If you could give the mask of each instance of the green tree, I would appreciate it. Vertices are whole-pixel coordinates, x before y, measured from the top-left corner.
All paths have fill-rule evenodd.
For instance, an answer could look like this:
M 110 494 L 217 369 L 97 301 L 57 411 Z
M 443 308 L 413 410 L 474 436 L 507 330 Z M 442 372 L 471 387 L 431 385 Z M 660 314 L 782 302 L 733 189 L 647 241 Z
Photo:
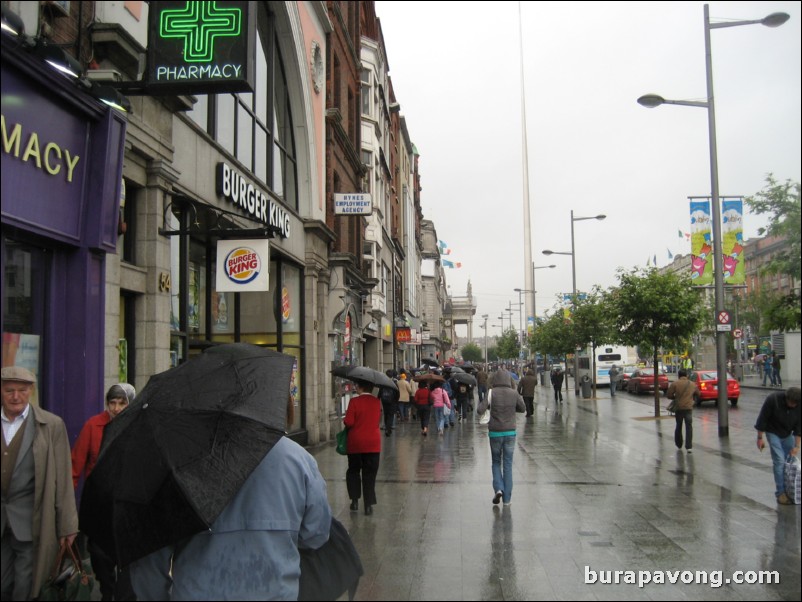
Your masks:
M 517 332 L 514 328 L 510 328 L 505 331 L 497 341 L 496 350 L 499 359 L 510 359 L 517 358 L 519 354 L 519 346 L 517 338 Z
M 592 352 L 590 356 L 594 358 L 594 364 L 591 368 L 594 391 L 596 386 L 595 350 L 597 345 L 609 343 L 619 343 L 620 336 L 616 326 L 613 314 L 609 307 L 609 300 L 606 293 L 595 285 L 592 292 L 582 299 L 578 299 L 571 317 L 573 336 L 577 348 L 583 348 L 590 347 Z
M 468 343 L 462 348 L 461 352 L 463 360 L 467 361 L 476 362 L 481 362 L 483 358 L 482 351 L 478 345 L 474 343 Z
M 767 174 L 765 188 L 753 196 L 744 199 L 747 204 L 756 215 L 769 215 L 769 223 L 767 227 L 758 229 L 761 235 L 765 234 L 783 239 L 785 244 L 764 269 L 765 273 L 787 275 L 799 282 L 802 277 L 802 232 L 799 226 L 802 215 L 802 206 L 800 200 L 800 183 L 789 180 L 781 183 L 774 179 L 773 174 Z M 785 331 L 802 327 L 802 312 L 799 291 L 793 291 L 787 294 L 774 296 L 765 309 L 764 317 L 767 329 Z
M 653 367 L 658 370 L 658 353 L 661 348 L 672 349 L 683 349 L 692 335 L 696 333 L 704 318 L 704 307 L 687 274 L 680 275 L 669 273 L 661 274 L 653 268 L 648 270 L 636 269 L 626 273 L 620 269 L 617 276 L 620 286 L 610 290 L 608 308 L 620 334 L 620 342 L 627 345 L 638 345 L 649 348 L 653 354 Z M 655 387 L 654 407 L 656 416 L 660 416 L 660 389 Z
M 561 310 L 544 321 L 540 322 L 529 341 L 531 350 L 535 353 L 539 353 L 545 356 L 561 358 L 575 350 L 574 333 L 571 323 L 566 320 Z

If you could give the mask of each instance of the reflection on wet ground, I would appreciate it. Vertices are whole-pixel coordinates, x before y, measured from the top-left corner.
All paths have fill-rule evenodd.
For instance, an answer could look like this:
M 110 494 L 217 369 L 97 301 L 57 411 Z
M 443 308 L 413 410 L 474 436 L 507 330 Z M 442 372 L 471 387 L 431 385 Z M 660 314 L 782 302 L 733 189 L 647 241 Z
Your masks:
M 489 446 L 485 429 L 470 418 L 441 436 L 422 437 L 415 422 L 400 423 L 390 438 L 384 438 L 377 487 L 378 503 L 372 516 L 350 512 L 345 483 L 346 458 L 336 455 L 333 443 L 311 449 L 326 479 L 333 512 L 348 528 L 363 559 L 365 573 L 356 596 L 362 600 L 801 600 L 800 506 L 776 507 L 769 457 L 753 450 L 753 416 L 731 412 L 729 439 L 719 439 L 715 412 L 694 413 L 694 454 L 677 451 L 673 442 L 674 418 L 653 419 L 651 407 L 623 396 L 576 401 L 571 393 L 561 407 L 554 408 L 550 388 L 540 388 L 534 417 L 519 415 L 512 505 L 494 507 Z M 735 583 L 735 579 L 758 580 L 760 571 L 777 571 L 780 584 Z M 707 583 L 684 583 L 691 575 L 675 571 L 707 571 Z M 666 583 L 637 584 L 648 576 L 653 581 L 664 575 Z

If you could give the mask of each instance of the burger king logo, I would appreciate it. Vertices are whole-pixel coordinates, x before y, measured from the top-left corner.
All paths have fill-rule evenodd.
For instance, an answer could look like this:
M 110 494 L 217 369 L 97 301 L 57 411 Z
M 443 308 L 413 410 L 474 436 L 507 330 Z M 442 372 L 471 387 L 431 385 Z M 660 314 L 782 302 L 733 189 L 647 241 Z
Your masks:
M 230 281 L 236 284 L 245 284 L 254 280 L 259 274 L 262 268 L 262 263 L 258 253 L 253 249 L 246 247 L 239 247 L 234 249 L 227 255 L 224 268 L 226 275 Z

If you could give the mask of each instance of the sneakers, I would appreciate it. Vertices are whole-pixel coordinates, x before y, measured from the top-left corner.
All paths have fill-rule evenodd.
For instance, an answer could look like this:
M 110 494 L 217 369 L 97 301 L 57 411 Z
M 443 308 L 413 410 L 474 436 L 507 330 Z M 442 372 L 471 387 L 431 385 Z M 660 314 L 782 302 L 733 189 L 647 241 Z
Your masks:
M 492 501 L 494 505 L 498 505 L 500 503 L 502 496 L 503 495 L 501 491 L 496 491 Z
M 508 507 L 511 506 L 511 501 L 507 502 L 504 502 L 503 505 L 504 507 Z
M 793 505 L 793 503 L 787 495 L 786 493 L 783 493 L 776 497 L 777 503 L 783 505 Z
M 691 450 L 690 448 L 686 450 L 688 454 L 692 454 L 692 448 Z
M 357 511 L 358 509 L 358 501 L 359 500 L 355 499 L 351 501 L 350 508 L 351 511 Z

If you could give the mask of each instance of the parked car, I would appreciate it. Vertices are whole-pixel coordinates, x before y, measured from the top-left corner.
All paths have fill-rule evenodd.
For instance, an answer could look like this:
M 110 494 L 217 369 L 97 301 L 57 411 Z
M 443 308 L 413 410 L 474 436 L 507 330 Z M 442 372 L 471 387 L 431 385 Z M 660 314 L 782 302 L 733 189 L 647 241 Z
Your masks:
M 653 393 L 655 389 L 655 377 L 653 368 L 639 368 L 633 372 L 628 380 L 626 390 L 630 393 Z M 667 375 L 659 371 L 657 378 L 657 385 L 660 390 L 664 392 L 668 389 L 668 379 Z
M 638 368 L 636 365 L 627 365 L 621 368 L 621 373 L 620 378 L 618 382 L 618 390 L 625 390 L 627 386 L 629 380 L 632 375 Z
M 717 406 L 718 400 L 718 375 L 716 370 L 695 370 L 690 372 L 689 379 L 696 384 L 699 392 L 694 395 L 694 405 L 698 407 L 704 401 L 714 401 Z M 727 397 L 732 406 L 736 406 L 738 402 L 740 394 L 740 385 L 733 375 L 727 374 Z

